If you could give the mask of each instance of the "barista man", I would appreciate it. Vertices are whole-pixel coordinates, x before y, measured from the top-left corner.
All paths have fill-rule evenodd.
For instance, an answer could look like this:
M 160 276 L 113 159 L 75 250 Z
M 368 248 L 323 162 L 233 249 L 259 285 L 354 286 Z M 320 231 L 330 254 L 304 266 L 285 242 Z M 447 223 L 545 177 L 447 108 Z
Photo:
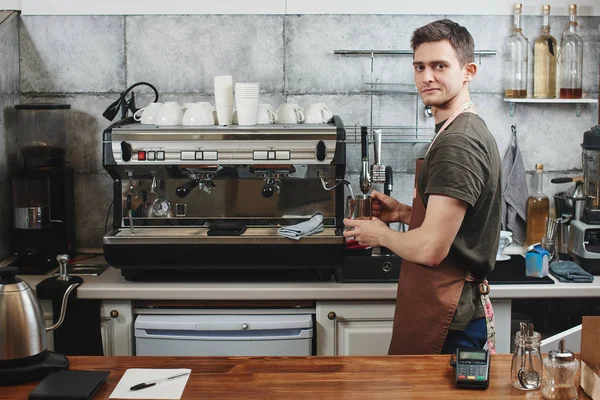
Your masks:
M 474 41 L 467 29 L 448 19 L 436 21 L 415 30 L 411 39 L 415 83 L 425 105 L 431 106 L 435 121 L 437 134 L 423 159 L 417 160 L 413 201 L 412 207 L 376 191 L 372 191 L 374 219 L 370 220 L 344 220 L 345 225 L 354 229 L 343 232 L 346 237 L 352 236 L 362 245 L 387 247 L 402 258 L 392 338 L 389 354 L 421 354 L 454 353 L 457 347 L 482 348 L 494 333 L 485 326 L 493 312 L 486 295 L 489 290 L 484 279 L 494 266 L 500 232 L 501 210 L 501 160 L 494 138 L 470 101 L 469 84 L 476 75 L 477 66 L 474 62 Z M 397 232 L 388 228 L 384 222 L 401 222 L 409 225 L 409 232 Z

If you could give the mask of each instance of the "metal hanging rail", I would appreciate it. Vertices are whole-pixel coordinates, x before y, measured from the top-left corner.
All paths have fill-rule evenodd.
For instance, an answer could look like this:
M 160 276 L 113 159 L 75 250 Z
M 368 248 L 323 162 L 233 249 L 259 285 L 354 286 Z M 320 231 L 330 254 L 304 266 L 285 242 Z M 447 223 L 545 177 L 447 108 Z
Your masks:
M 411 55 L 415 53 L 411 50 L 334 50 L 334 54 L 345 55 Z M 475 55 L 484 56 L 488 56 L 495 55 L 498 53 L 494 50 L 475 50 L 474 53 Z
M 371 134 L 374 129 L 380 129 L 382 132 L 382 141 L 396 143 L 426 143 L 431 141 L 435 135 L 433 127 L 419 127 L 419 96 L 415 96 L 415 126 L 373 126 L 373 120 L 374 94 L 418 94 L 416 89 L 407 84 L 386 82 L 382 82 L 374 78 L 374 64 L 375 56 L 385 56 L 408 55 L 414 54 L 414 50 L 372 50 L 334 50 L 334 54 L 339 55 L 353 55 L 362 56 L 366 55 L 371 57 L 370 74 L 370 82 L 364 82 L 368 88 L 364 91 L 370 94 L 370 116 L 368 129 Z M 482 56 L 494 56 L 498 53 L 494 50 L 475 50 L 474 54 L 478 56 L 480 65 Z M 356 124 L 354 131 L 354 137 L 348 137 L 348 141 L 352 142 L 356 142 L 360 141 L 360 126 Z M 428 117 L 432 117 L 430 107 L 426 107 L 425 111 Z
M 381 130 L 381 134 L 382 142 L 391 143 L 430 143 L 435 136 L 434 127 L 397 126 L 373 126 L 371 125 L 367 127 L 369 132 L 369 143 L 372 143 L 374 139 L 372 136 L 373 130 Z M 353 132 L 349 126 L 346 130 L 347 134 L 346 138 L 346 142 L 353 143 L 360 143 L 361 139 L 361 124 L 355 124 Z

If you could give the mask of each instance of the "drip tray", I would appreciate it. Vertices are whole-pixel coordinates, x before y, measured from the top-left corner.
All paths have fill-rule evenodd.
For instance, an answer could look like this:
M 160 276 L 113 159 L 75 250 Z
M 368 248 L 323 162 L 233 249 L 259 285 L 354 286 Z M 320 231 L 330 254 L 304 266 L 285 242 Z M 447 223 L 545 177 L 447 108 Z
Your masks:
M 67 265 L 67 272 L 69 275 L 82 276 L 99 276 L 110 266 L 107 264 L 79 264 L 75 263 L 73 264 Z M 54 274 L 55 276 L 59 276 L 59 270 L 56 270 Z

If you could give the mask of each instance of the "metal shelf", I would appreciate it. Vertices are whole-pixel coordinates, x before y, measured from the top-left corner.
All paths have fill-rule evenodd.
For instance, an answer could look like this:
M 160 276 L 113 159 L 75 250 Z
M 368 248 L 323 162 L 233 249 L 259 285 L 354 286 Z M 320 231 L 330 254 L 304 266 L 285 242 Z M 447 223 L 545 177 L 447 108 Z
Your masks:
M 579 117 L 581 116 L 581 104 L 591 104 L 598 103 L 598 99 L 583 97 L 585 98 L 577 99 L 547 98 L 548 99 L 530 98 L 504 98 L 504 101 L 510 103 L 510 109 L 509 113 L 511 117 L 514 117 L 516 108 L 516 103 L 529 103 L 533 104 L 537 103 L 544 104 L 575 104 L 576 110 L 576 116 Z

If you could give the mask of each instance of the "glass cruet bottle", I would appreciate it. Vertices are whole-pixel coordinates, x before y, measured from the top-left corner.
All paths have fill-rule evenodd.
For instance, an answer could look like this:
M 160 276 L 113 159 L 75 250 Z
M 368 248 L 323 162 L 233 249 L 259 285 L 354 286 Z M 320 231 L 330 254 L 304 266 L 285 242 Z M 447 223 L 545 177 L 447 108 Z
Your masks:
M 559 344 L 559 349 L 550 351 L 547 358 L 544 358 L 542 391 L 542 395 L 545 399 L 556 400 L 573 400 L 578 398 L 577 388 L 574 383 L 574 378 L 579 366 L 579 362 L 575 358 L 574 354 L 569 350 L 565 348 L 565 341 L 563 338 Z
M 543 17 L 543 22 L 540 36 L 535 40 L 534 47 L 534 98 L 556 98 L 556 68 L 557 64 L 556 55 L 558 50 L 556 39 L 550 33 L 549 17 L 551 8 L 550 5 L 544 5 L 542 9 Z
M 559 56 L 559 65 L 560 75 L 559 80 L 560 98 L 582 98 L 583 59 L 583 42 L 580 36 L 576 33 L 577 23 L 576 19 L 577 13 L 577 4 L 569 4 L 569 21 L 561 37 Z
M 514 351 L 511 366 L 511 382 L 514 387 L 521 390 L 535 390 L 540 387 L 542 375 L 542 360 L 540 348 L 541 342 L 541 334 L 533 330 L 533 323 L 520 322 L 520 331 L 516 333 L 514 341 Z
M 522 4 L 516 3 L 514 6 L 513 24 L 511 33 L 506 40 L 504 51 L 504 83 L 505 97 L 510 98 L 523 98 L 527 97 L 527 81 L 528 59 L 528 39 L 522 34 L 521 24 Z

